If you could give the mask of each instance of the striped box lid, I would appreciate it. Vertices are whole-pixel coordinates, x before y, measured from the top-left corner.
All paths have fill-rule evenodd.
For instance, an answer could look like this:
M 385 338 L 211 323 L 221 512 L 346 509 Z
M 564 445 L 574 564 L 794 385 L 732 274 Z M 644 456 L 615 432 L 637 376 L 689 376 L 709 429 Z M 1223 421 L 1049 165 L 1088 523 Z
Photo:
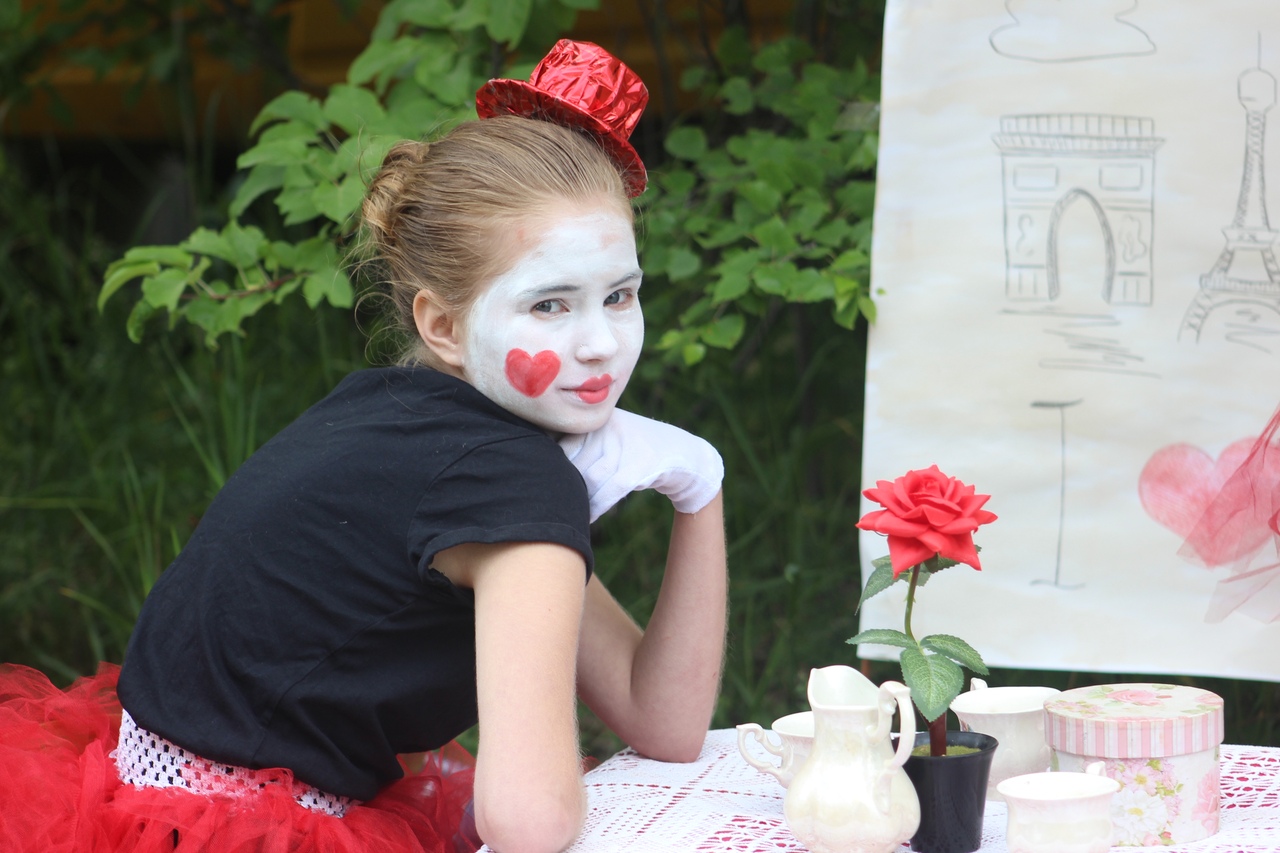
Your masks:
M 1216 694 L 1199 688 L 1153 683 L 1124 683 L 1077 688 L 1064 692 L 1045 703 L 1046 736 L 1050 746 L 1061 752 L 1103 758 L 1159 757 L 1195 753 L 1214 748 L 1224 740 L 1223 699 Z

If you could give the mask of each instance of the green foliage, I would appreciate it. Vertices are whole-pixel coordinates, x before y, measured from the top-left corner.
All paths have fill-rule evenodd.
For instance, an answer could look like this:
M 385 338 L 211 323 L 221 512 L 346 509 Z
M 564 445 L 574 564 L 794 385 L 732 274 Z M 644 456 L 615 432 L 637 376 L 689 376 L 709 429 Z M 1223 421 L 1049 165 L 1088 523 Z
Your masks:
M 978 652 L 960 638 L 942 634 L 929 635 L 918 641 L 903 632 L 890 629 L 868 629 L 847 640 L 848 644 L 873 643 L 887 645 L 903 649 L 899 660 L 903 681 L 911 691 L 912 700 L 924 719 L 931 722 L 946 713 L 951 703 L 963 688 L 964 679 L 962 665 L 983 676 L 989 672 Z
M 866 582 L 858 606 L 891 586 L 898 580 L 909 581 L 904 631 L 889 629 L 867 629 L 845 641 L 852 645 L 867 643 L 886 645 L 903 649 L 899 660 L 903 681 L 910 688 L 913 702 L 926 721 L 931 722 L 943 715 L 963 687 L 963 666 L 983 676 L 989 673 L 980 654 L 965 641 L 952 635 L 940 634 L 929 635 L 917 641 L 911 631 L 911 614 L 916 590 L 927 582 L 937 572 L 959 565 L 959 561 L 936 555 L 932 558 L 894 576 L 890 556 L 883 556 L 872 561 L 873 572 Z
M 224 334 L 242 335 L 246 319 L 299 293 L 312 309 L 324 302 L 337 308 L 351 308 L 355 294 L 342 257 L 355 231 L 358 210 L 368 183 L 390 146 L 474 116 L 474 92 L 490 75 L 493 46 L 544 49 L 579 9 L 595 7 L 596 0 L 391 0 L 381 12 L 370 43 L 348 69 L 347 79 L 320 98 L 294 89 L 265 104 L 250 128 L 257 142 L 237 159 L 244 176 L 229 204 L 230 220 L 218 231 L 202 227 L 178 245 L 133 248 L 108 268 L 98 302 L 103 305 L 128 284 L 141 283 L 127 326 L 129 338 L 139 342 L 151 317 L 164 312 L 172 330 L 181 319 L 204 330 L 206 343 L 213 348 Z M 289 235 L 274 239 L 250 220 L 255 202 L 269 197 Z
M 912 573 L 904 571 L 894 575 L 890 556 L 886 555 L 872 560 L 873 571 L 866 581 L 856 609 L 860 609 L 866 601 L 884 591 L 898 581 L 910 581 Z M 937 555 L 933 560 L 923 564 L 916 580 L 916 588 L 923 587 L 937 571 L 959 565 L 957 561 Z M 980 547 L 975 545 L 975 550 L 981 551 Z
M 709 82 L 702 73 L 687 76 L 732 118 L 722 129 L 683 124 L 666 135 L 665 148 L 673 162 L 655 172 L 650 190 L 642 197 L 645 278 L 665 280 L 656 290 L 681 294 L 676 306 L 657 305 L 652 325 L 665 329 L 657 347 L 688 365 L 699 363 L 709 350 L 735 348 L 750 327 L 780 302 L 828 305 L 836 324 L 851 329 L 859 318 L 875 319 L 869 287 L 869 257 L 877 140 L 873 120 L 877 82 L 861 62 L 846 70 L 812 60 L 804 43 L 788 37 L 751 54 L 742 50 L 732 32 L 720 46 L 728 78 Z

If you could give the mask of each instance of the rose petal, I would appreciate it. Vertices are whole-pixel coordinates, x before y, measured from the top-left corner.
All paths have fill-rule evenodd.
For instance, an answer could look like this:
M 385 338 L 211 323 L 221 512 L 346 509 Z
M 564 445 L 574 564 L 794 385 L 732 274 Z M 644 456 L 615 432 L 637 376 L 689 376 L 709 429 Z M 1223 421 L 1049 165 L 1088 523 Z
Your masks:
M 933 557 L 935 552 L 915 538 L 906 538 L 890 536 L 888 540 L 893 575 L 896 579 L 902 572 L 907 571 L 916 565 Z

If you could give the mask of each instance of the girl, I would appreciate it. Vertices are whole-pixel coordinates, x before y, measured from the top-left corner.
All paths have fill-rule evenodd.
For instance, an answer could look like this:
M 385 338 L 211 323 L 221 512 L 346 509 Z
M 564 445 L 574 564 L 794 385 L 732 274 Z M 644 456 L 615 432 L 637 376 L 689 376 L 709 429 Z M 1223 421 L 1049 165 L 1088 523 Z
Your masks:
M 628 744 L 652 758 L 685 762 L 697 757 L 713 710 L 722 659 L 726 590 L 720 457 L 706 442 L 674 427 L 615 409 L 643 345 L 640 280 L 629 197 L 643 189 L 645 172 L 626 140 L 643 104 L 643 87 L 620 62 L 593 45 L 561 41 L 526 82 L 492 80 L 477 97 L 481 117 L 433 143 L 401 143 L 388 154 L 365 199 L 364 221 L 410 343 L 403 366 L 356 372 L 264 446 L 229 480 L 143 606 L 113 698 L 111 669 L 60 694 L 26 670 L 0 677 L 0 767 L 21 769 L 0 787 L 0 850 L 463 850 L 485 842 L 501 853 L 562 850 L 575 839 L 585 814 L 575 715 L 579 697 Z M 629 492 L 645 487 L 668 495 L 676 509 L 663 585 L 647 630 L 639 630 L 594 574 L 588 524 Z M 438 749 L 478 722 L 481 737 L 473 775 L 439 758 L 407 777 L 397 755 Z M 473 798 L 474 826 L 460 825 L 464 804 Z

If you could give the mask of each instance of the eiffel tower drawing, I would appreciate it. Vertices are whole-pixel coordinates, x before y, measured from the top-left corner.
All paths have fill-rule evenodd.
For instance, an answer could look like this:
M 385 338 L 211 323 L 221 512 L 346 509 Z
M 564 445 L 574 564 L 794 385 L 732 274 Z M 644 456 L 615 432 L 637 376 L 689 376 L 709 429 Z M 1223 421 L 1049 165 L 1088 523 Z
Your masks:
M 1258 67 L 1245 70 L 1238 79 L 1238 97 L 1246 112 L 1246 147 L 1243 172 L 1235 215 L 1230 225 L 1222 230 L 1227 242 L 1211 270 L 1200 277 L 1200 288 L 1184 316 L 1179 335 L 1190 334 L 1198 341 L 1210 314 L 1222 306 L 1245 302 L 1260 303 L 1280 313 L 1280 269 L 1273 247 L 1279 232 L 1271 228 L 1266 208 L 1264 156 L 1266 113 L 1275 105 L 1277 98 L 1277 82 L 1275 77 L 1262 69 L 1260 59 Z

